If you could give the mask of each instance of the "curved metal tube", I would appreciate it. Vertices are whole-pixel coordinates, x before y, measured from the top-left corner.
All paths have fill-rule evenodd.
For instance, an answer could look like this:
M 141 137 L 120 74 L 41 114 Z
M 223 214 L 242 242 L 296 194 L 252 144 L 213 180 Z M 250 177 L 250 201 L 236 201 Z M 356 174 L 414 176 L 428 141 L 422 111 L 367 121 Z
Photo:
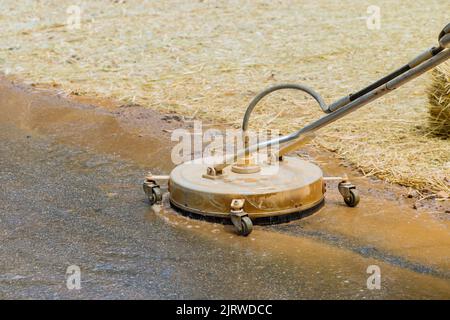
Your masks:
M 448 23 L 443 29 L 440 33 L 438 39 L 439 43 L 442 37 L 443 38 L 445 35 L 450 33 L 450 23 Z
M 266 96 L 276 91 L 284 89 L 294 89 L 302 91 L 310 95 L 317 101 L 321 108 L 325 113 L 328 113 L 327 105 L 320 95 L 312 89 L 306 86 L 299 84 L 280 84 L 268 88 L 262 91 L 256 96 L 253 99 L 248 106 L 243 119 L 242 128 L 244 132 L 248 130 L 248 124 L 250 116 L 253 110 L 258 103 Z

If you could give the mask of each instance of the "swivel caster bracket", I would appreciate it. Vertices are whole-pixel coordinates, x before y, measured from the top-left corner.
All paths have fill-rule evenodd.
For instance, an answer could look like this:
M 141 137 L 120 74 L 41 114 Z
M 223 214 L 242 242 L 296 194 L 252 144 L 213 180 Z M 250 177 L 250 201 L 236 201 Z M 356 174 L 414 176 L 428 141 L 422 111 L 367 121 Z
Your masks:
M 338 189 L 344 200 L 347 206 L 352 207 L 356 207 L 358 204 L 360 200 L 359 193 L 356 189 L 356 186 L 350 182 L 343 180 L 338 185 Z
M 157 181 L 147 178 L 146 179 L 143 184 L 143 189 L 148 198 L 150 205 L 153 205 L 161 202 L 162 200 L 162 192 L 160 186 L 155 182 Z
M 243 208 L 245 201 L 244 199 L 233 199 L 231 203 L 230 217 L 233 224 L 238 234 L 242 236 L 247 236 L 251 233 L 253 228 L 253 224 L 247 213 L 244 212 Z

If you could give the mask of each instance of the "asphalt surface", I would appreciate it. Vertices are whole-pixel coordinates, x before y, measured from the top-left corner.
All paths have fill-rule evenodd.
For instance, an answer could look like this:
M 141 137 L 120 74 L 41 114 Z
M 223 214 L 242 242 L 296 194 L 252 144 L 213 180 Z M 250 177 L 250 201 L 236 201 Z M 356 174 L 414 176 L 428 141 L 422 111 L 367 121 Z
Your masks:
M 153 154 L 149 163 L 124 157 L 126 145 L 122 144 L 123 153 L 110 152 L 114 148 L 102 134 L 92 135 L 88 127 L 70 127 L 66 123 L 74 123 L 81 118 L 70 113 L 71 105 L 56 99 L 19 107 L 21 97 L 26 95 L 25 101 L 40 100 L 37 95 L 19 90 L 9 92 L 10 86 L 3 86 L 0 97 L 1 110 L 5 116 L 0 125 L 0 299 L 104 298 L 109 299 L 266 299 L 346 298 L 363 299 L 396 298 L 450 298 L 450 282 L 447 246 L 442 247 L 441 259 L 422 259 L 421 255 L 392 248 L 374 238 L 362 240 L 324 227 L 329 220 L 326 210 L 308 220 L 272 227 L 257 227 L 249 238 L 236 237 L 230 228 L 181 217 L 169 209 L 166 202 L 162 207 L 150 208 L 141 189 L 142 177 L 150 166 L 158 172 L 168 167 Z M 380 290 L 368 290 L 367 283 L 367 267 L 376 264 L 382 271 L 382 284 Z M 68 289 L 66 269 L 73 264 L 81 269 L 81 289 Z M 63 121 L 41 105 L 48 105 L 64 115 L 72 114 Z M 118 134 L 110 136 L 111 141 L 120 139 L 122 129 L 114 127 Z M 405 238 L 402 248 L 411 248 L 410 242 Z M 79 109 L 77 115 L 97 111 Z M 89 125 L 97 128 L 102 126 L 94 121 Z M 45 120 L 34 121 L 37 113 Z M 101 129 L 109 133 L 111 125 Z M 442 233 L 444 238 L 449 233 L 446 228 Z M 16 109 L 21 118 L 13 116 Z

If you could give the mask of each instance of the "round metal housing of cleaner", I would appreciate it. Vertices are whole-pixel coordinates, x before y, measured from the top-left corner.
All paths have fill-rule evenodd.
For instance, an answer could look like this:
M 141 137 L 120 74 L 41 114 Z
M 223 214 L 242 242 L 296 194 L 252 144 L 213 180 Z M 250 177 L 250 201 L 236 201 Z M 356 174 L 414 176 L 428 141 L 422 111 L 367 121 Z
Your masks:
M 423 52 L 407 64 L 355 93 L 342 97 L 328 106 L 320 95 L 309 87 L 298 84 L 278 84 L 265 89 L 255 96 L 247 107 L 242 124 L 242 135 L 244 139 L 244 147 L 233 154 L 229 154 L 219 163 L 208 166 L 205 162 L 194 161 L 181 164 L 172 171 L 169 180 L 170 204 L 179 211 L 190 216 L 198 216 L 208 219 L 231 221 L 240 235 L 247 236 L 252 232 L 253 223 L 266 224 L 285 222 L 304 216 L 320 208 L 324 201 L 325 186 L 322 171 L 314 164 L 286 155 L 296 150 L 314 138 L 316 131 L 396 89 L 444 62 L 450 58 L 450 23 L 439 34 L 439 45 Z M 263 98 L 272 93 L 284 89 L 298 90 L 312 97 L 326 115 L 294 132 L 250 145 L 249 124 L 250 116 L 256 106 Z M 360 197 L 356 187 L 345 177 L 333 177 L 339 179 L 338 189 L 348 207 L 354 207 L 358 205 Z M 157 177 L 149 174 L 144 181 L 143 188 L 151 205 L 163 201 L 160 186 L 156 183 Z M 268 159 L 267 164 L 261 165 L 252 161 L 252 154 L 268 147 L 270 148 L 266 154 Z M 282 146 L 277 151 L 270 150 L 275 146 Z M 282 159 L 279 162 L 271 159 Z
M 259 172 L 243 174 L 234 172 L 231 167 L 227 167 L 219 177 L 215 178 L 204 177 L 208 166 L 202 163 L 193 161 L 179 165 L 171 172 L 169 181 L 170 201 L 171 205 L 180 211 L 190 216 L 198 216 L 217 221 L 230 219 L 231 204 L 233 200 L 240 199 L 244 200 L 242 210 L 256 224 L 268 224 L 289 221 L 311 213 L 322 206 L 324 199 L 324 185 L 322 172 L 319 167 L 309 162 L 302 160 L 297 157 L 286 157 L 275 165 L 263 166 Z

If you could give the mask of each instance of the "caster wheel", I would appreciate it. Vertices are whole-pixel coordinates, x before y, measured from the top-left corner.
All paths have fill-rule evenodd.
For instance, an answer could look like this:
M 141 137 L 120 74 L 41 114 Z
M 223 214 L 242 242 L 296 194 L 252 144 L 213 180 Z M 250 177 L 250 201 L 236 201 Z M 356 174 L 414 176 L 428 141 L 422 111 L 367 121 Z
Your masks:
M 360 200 L 360 197 L 358 191 L 355 189 L 350 189 L 348 192 L 348 196 L 346 197 L 344 197 L 344 202 L 350 207 L 356 207 L 358 204 Z
M 144 192 L 145 192 L 149 200 L 150 205 L 153 205 L 157 203 L 162 201 L 162 192 L 159 186 L 155 184 L 153 185 L 149 185 L 147 182 L 143 184 Z
M 253 228 L 253 224 L 251 220 L 248 216 L 245 216 L 241 218 L 241 227 L 239 231 L 238 229 L 238 234 L 242 236 L 247 236 L 251 233 Z
M 162 201 L 162 193 L 160 187 L 153 187 L 152 190 L 151 194 L 148 196 L 150 204 L 153 205 Z

